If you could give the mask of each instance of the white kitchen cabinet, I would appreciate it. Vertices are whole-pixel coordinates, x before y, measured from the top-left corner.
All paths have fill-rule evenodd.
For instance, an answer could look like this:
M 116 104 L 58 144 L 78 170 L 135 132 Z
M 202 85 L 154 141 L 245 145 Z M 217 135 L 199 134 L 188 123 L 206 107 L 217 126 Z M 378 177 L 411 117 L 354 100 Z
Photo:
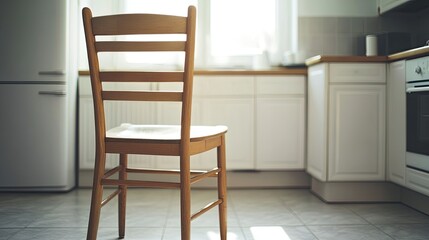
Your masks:
M 388 172 L 387 176 L 389 180 L 398 184 L 403 185 L 405 184 L 405 172 L 406 166 L 405 162 L 406 156 L 406 95 L 405 90 L 406 86 L 405 75 L 405 60 L 394 62 L 388 65 L 387 92 L 387 158 Z
M 304 76 L 256 76 L 256 138 L 255 142 L 256 146 L 256 169 L 261 170 L 304 169 L 305 141 L 305 89 L 306 85 Z
M 308 77 L 308 104 L 307 171 L 314 177 L 322 181 L 366 181 L 385 180 L 385 71 L 385 64 L 373 63 L 324 63 L 309 67 Z

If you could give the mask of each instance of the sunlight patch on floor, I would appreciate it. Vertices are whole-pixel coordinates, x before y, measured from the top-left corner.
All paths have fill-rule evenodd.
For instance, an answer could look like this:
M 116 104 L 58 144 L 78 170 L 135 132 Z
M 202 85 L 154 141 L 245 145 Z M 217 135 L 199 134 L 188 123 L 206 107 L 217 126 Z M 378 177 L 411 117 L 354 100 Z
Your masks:
M 283 228 L 279 226 L 260 226 L 256 227 L 251 227 L 250 230 L 252 234 L 254 240 L 264 240 L 268 239 L 273 240 L 290 240 L 290 238 Z

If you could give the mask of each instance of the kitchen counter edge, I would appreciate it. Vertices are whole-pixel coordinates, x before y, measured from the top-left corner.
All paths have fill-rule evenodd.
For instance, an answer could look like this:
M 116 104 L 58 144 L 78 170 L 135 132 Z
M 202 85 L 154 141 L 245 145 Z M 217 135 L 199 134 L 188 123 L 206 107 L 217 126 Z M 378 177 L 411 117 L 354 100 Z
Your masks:
M 425 46 L 417 48 L 416 48 L 401 52 L 389 55 L 388 58 L 389 61 L 395 61 L 405 59 L 410 59 L 423 56 L 429 55 L 429 46 Z
M 194 70 L 194 75 L 307 75 L 307 67 L 297 68 L 292 68 L 278 67 L 280 68 L 262 69 L 258 70 L 246 69 L 198 69 Z M 80 76 L 89 76 L 89 70 L 80 70 L 79 73 Z
M 416 48 L 404 51 L 386 56 L 332 56 L 318 55 L 310 58 L 305 61 L 306 65 L 309 66 L 324 62 L 336 62 L 340 63 L 347 62 L 360 62 L 364 63 L 375 62 L 389 62 L 406 59 L 412 59 L 418 57 L 429 55 L 429 46 L 424 46 L 422 47 Z
M 305 61 L 307 62 L 305 62 L 307 66 L 311 66 L 319 63 L 326 62 L 336 62 L 341 63 L 360 62 L 364 63 L 375 62 L 379 62 L 383 63 L 388 61 L 388 57 L 386 56 L 325 56 L 319 55 L 310 58 Z

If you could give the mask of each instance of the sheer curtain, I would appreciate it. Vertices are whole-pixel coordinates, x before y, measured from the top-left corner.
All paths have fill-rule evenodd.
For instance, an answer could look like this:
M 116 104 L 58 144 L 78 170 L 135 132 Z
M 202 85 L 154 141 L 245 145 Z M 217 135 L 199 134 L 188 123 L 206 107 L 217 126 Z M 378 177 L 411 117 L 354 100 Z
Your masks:
M 253 68 L 256 64 L 271 65 L 279 65 L 283 52 L 294 50 L 294 43 L 296 38 L 296 12 L 293 7 L 295 0 L 124 0 L 120 1 L 114 0 L 80 0 L 81 7 L 88 6 L 93 10 L 94 16 L 110 14 L 147 12 L 148 13 L 159 13 L 177 15 L 186 15 L 187 5 L 196 5 L 198 10 L 196 53 L 195 68 Z M 143 65 L 149 65 L 155 69 L 167 67 L 182 67 L 175 64 L 184 56 L 179 54 L 167 53 L 161 57 L 155 58 L 149 53 L 143 54 L 128 54 L 110 57 L 100 55 L 101 60 L 108 64 L 113 69 L 120 66 L 126 66 L 130 68 L 137 68 Z M 84 70 L 88 69 L 83 32 L 81 27 L 80 42 L 80 69 Z M 129 40 L 139 36 L 125 36 Z M 178 35 L 174 37 L 179 39 L 183 36 Z

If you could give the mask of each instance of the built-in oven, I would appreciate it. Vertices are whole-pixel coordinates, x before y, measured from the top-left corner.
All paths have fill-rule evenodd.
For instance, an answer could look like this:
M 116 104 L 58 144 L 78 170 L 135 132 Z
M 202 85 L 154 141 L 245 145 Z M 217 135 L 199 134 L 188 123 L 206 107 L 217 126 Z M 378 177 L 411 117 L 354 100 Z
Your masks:
M 406 145 L 406 150 L 407 148 L 406 159 L 407 167 L 422 171 L 429 173 L 429 56 L 406 61 Z

